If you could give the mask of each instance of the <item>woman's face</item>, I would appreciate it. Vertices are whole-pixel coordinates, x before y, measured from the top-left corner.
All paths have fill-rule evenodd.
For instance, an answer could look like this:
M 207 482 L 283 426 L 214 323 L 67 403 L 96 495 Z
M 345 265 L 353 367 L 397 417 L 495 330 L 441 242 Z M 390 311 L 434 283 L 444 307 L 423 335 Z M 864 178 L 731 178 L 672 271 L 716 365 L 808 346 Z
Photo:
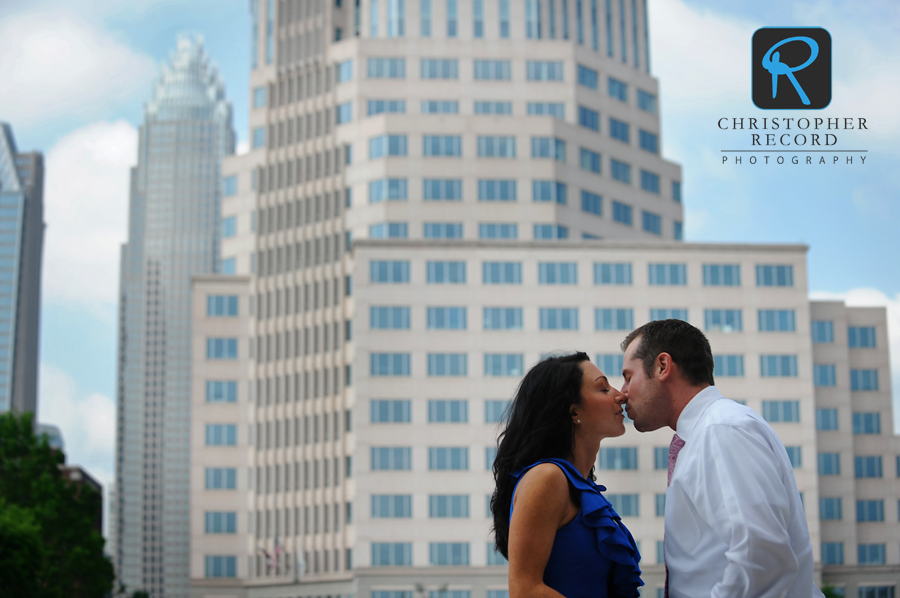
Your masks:
M 581 420 L 576 425 L 576 430 L 589 435 L 604 438 L 620 436 L 625 433 L 623 404 L 625 400 L 625 396 L 610 385 L 604 373 L 595 365 L 589 361 L 584 361 L 580 363 L 583 373 L 583 379 L 581 395 L 582 399 L 581 405 L 574 406 L 575 420 Z

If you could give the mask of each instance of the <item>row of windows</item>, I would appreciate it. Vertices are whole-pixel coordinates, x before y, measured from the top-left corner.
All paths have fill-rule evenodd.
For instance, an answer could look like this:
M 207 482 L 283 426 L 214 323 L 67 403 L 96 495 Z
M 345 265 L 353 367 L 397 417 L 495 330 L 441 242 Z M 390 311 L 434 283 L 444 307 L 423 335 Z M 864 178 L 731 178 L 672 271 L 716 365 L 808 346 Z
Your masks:
M 858 564 L 863 566 L 880 565 L 886 564 L 886 555 L 885 544 L 857 544 L 857 556 Z M 844 543 L 822 542 L 822 564 L 827 565 L 844 565 Z M 894 598 L 895 586 L 859 586 L 858 591 L 858 598 Z
M 389 376 L 412 377 L 411 366 L 412 353 L 370 353 L 370 375 L 374 377 Z M 439 377 L 461 377 L 468 376 L 468 353 L 427 353 L 427 375 Z M 524 354 L 516 353 L 484 353 L 484 376 L 523 376 Z M 798 376 L 797 355 L 760 355 L 760 378 L 781 378 Z M 744 355 L 714 355 L 714 375 L 724 377 L 744 377 Z M 597 309 L 596 330 L 630 330 L 634 328 L 621 315 L 628 310 L 609 310 Z
M 371 470 L 376 471 L 407 471 L 412 469 L 412 447 L 371 447 Z M 469 470 L 469 447 L 428 447 L 428 469 L 435 471 L 462 471 Z M 490 470 L 496 453 L 496 447 L 485 447 L 485 469 Z
M 407 75 L 406 59 L 401 57 L 368 57 L 366 64 L 366 76 L 371 79 L 405 79 Z M 420 58 L 419 77 L 424 80 L 459 80 L 459 60 L 452 58 Z M 472 72 L 473 80 L 511 81 L 513 77 L 513 68 L 511 60 L 474 59 Z M 564 82 L 564 63 L 560 61 L 538 61 L 530 60 L 526 62 L 524 74 L 527 81 L 544 82 Z M 579 84 L 597 90 L 598 72 L 579 64 L 577 68 L 577 79 Z M 610 96 L 627 103 L 627 84 L 610 77 L 608 90 Z M 656 96 L 648 92 L 638 90 L 638 108 L 652 113 L 656 113 Z M 353 77 L 353 68 L 352 59 L 337 64 L 337 83 L 349 82 Z
M 407 110 L 406 99 L 368 99 L 366 105 L 366 115 L 370 117 L 385 113 L 392 114 L 405 114 Z M 472 110 L 474 114 L 513 116 L 513 101 L 482 100 L 473 100 Z M 565 120 L 565 104 L 560 102 L 526 102 L 526 114 L 530 116 L 551 116 L 561 120 Z M 420 114 L 460 114 L 460 102 L 456 100 L 446 100 L 431 99 L 419 101 Z M 338 109 L 339 124 L 350 121 L 352 117 L 352 105 L 349 103 L 340 105 Z
M 257 422 L 256 431 L 255 445 L 258 450 L 287 446 L 325 442 L 339 439 L 341 431 L 341 412 L 331 414 L 327 413 L 298 416 L 293 418 L 293 423 L 290 418 L 280 418 L 273 421 Z M 343 428 L 345 432 L 350 432 L 352 428 L 352 413 L 349 409 L 343 412 Z
M 878 371 L 873 369 L 852 369 L 850 372 L 851 390 L 856 391 L 879 391 Z M 831 364 L 816 364 L 814 367 L 814 383 L 816 387 L 836 387 L 836 366 Z
M 851 348 L 875 348 L 877 345 L 875 327 L 870 327 L 848 326 L 848 346 Z M 812 337 L 814 343 L 834 343 L 834 326 L 833 321 L 825 320 L 812 320 Z
M 605 470 L 639 470 L 638 447 L 618 447 L 606 448 L 600 447 L 597 460 L 598 469 Z M 669 447 L 654 447 L 653 452 L 654 470 L 668 470 Z M 801 467 L 801 446 L 790 446 L 786 448 L 793 467 Z M 617 508 L 618 514 L 623 515 L 622 511 Z M 635 504 L 637 499 L 635 494 Z
M 427 329 L 466 330 L 468 307 L 458 306 L 430 307 L 426 308 Z M 371 306 L 370 311 L 370 328 L 375 329 L 410 329 L 411 306 Z M 520 330 L 523 326 L 523 307 L 484 307 L 483 312 L 483 329 L 488 330 Z M 539 308 L 540 330 L 579 330 L 579 308 L 574 307 Z M 632 330 L 634 321 L 633 308 L 613 308 L 609 309 L 595 309 L 595 329 L 600 330 Z M 705 327 L 707 331 L 742 331 L 742 312 L 738 309 L 705 309 Z M 759 332 L 794 332 L 794 310 L 758 310 Z M 688 308 L 650 308 L 650 321 L 669 319 L 680 319 L 688 322 Z M 814 366 L 818 368 L 830 368 L 832 381 L 834 366 Z M 821 370 L 815 369 L 817 381 Z
M 882 456 L 875 456 L 854 456 L 854 478 L 883 478 Z M 818 471 L 819 475 L 841 475 L 840 458 L 840 453 L 818 453 Z M 900 478 L 900 455 L 897 458 L 897 474 Z
M 408 134 L 383 134 L 369 139 L 368 150 L 370 160 L 388 157 L 407 157 L 409 153 Z M 426 157 L 462 157 L 462 135 L 432 135 L 424 134 L 422 138 L 422 155 Z M 478 151 L 480 157 L 516 157 L 516 138 L 511 136 L 478 136 Z M 531 157 L 538 159 L 548 158 L 566 164 L 566 142 L 560 138 L 540 136 L 531 136 Z M 582 168 L 599 174 L 602 170 L 599 162 L 600 154 L 586 148 L 581 148 L 579 160 Z M 626 143 L 630 142 L 630 126 L 626 123 L 610 118 L 611 136 Z M 641 149 L 658 154 L 658 136 L 642 129 L 639 131 Z M 659 194 L 659 175 L 648 171 L 641 171 L 643 189 Z M 498 114 L 508 113 L 507 107 L 493 103 L 477 102 L 476 109 L 479 113 Z M 631 165 L 613 160 L 617 180 L 630 183 Z M 456 112 L 458 106 L 429 102 L 422 106 L 432 113 Z
M 332 193 L 317 194 L 306 198 L 299 198 L 295 200 L 259 209 L 253 221 L 256 225 L 250 227 L 257 230 L 259 235 L 272 233 L 318 222 L 340 216 L 342 203 L 346 202 L 346 197 L 349 190 L 345 190 L 342 194 L 339 190 Z
M 405 260 L 392 261 L 374 260 L 370 262 L 370 281 L 374 283 L 410 283 L 410 262 Z M 649 263 L 648 268 L 648 284 L 652 286 L 687 286 L 687 265 L 679 263 Z M 538 284 L 578 284 L 578 264 L 574 262 L 538 262 Z M 426 281 L 430 283 L 448 283 L 465 284 L 466 261 L 428 261 L 426 265 Z M 522 284 L 522 262 L 482 262 L 483 284 Z M 593 263 L 594 285 L 632 285 L 632 265 L 628 263 Z M 766 275 L 774 269 L 790 273 L 793 267 L 789 265 L 757 265 L 757 286 L 792 286 L 792 273 L 789 284 L 768 284 L 773 281 Z M 721 286 L 718 279 L 709 278 L 704 274 L 703 286 Z M 774 312 L 771 316 L 772 327 L 781 324 L 782 316 Z M 719 265 L 703 264 L 704 273 L 709 269 L 717 269 Z M 793 321 L 792 317 L 785 315 L 785 326 L 788 318 Z
M 524 33 L 526 39 L 570 39 L 570 35 L 580 45 L 589 45 L 595 51 L 601 51 L 601 20 L 605 21 L 605 46 L 607 57 L 615 57 L 615 40 L 619 42 L 618 56 L 624 65 L 629 62 L 629 51 L 635 68 L 641 68 L 640 31 L 643 32 L 644 67 L 649 72 L 646 7 L 639 14 L 637 2 L 632 2 L 629 11 L 620 2 L 619 13 L 614 20 L 612 3 L 605 4 L 605 17 L 598 17 L 598 8 L 596 0 L 590 9 L 586 3 L 548 2 L 546 13 L 542 9 L 540 0 L 525 0 L 524 5 Z M 420 37 L 429 38 L 435 34 L 434 17 L 443 25 L 447 38 L 459 38 L 461 23 L 471 23 L 473 38 L 480 39 L 486 36 L 485 0 L 472 0 L 470 14 L 460 15 L 460 3 L 456 0 L 447 0 L 440 13 L 432 7 L 432 0 L 421 0 L 418 9 L 418 26 Z M 385 15 L 379 9 L 379 3 L 374 0 L 363 14 L 368 20 L 362 25 L 358 4 L 354 33 L 359 37 L 362 26 L 367 26 L 369 37 L 376 38 L 385 34 L 390 38 L 401 38 L 407 35 L 406 3 L 398 0 L 387 3 Z M 497 32 L 500 39 L 509 39 L 511 34 L 511 19 L 510 0 L 499 0 L 497 8 Z M 334 32 L 335 42 L 343 38 L 343 30 L 337 27 Z M 270 63 L 275 44 L 267 46 L 267 58 Z M 270 41 L 272 25 L 270 21 L 267 34 Z M 630 51 L 627 39 L 632 38 Z M 256 59 L 254 51 L 253 61 L 255 69 Z M 254 26 L 254 36 L 258 35 Z
M 478 239 L 503 239 L 514 240 L 519 238 L 519 224 L 514 222 L 478 222 Z M 465 238 L 463 222 L 425 222 L 422 227 L 422 238 L 461 239 Z M 374 223 L 369 228 L 369 238 L 380 238 L 403 239 L 409 238 L 409 224 L 401 221 Z M 570 238 L 568 227 L 547 223 L 537 223 L 532 226 L 533 240 L 558 240 Z M 633 226 L 633 208 L 626 204 L 613 200 L 613 221 L 629 227 Z M 657 235 L 662 235 L 662 216 L 643 210 L 641 223 L 643 231 Z M 602 200 L 600 196 L 587 191 L 582 191 L 582 210 L 587 213 L 602 216 Z M 566 196 L 557 189 L 549 188 L 543 199 L 538 201 L 552 201 L 556 198 Z M 673 221 L 673 236 L 677 240 L 683 240 L 683 227 L 681 221 Z M 448 192 L 444 190 L 429 192 L 432 196 L 425 199 L 436 199 L 435 195 L 442 194 L 441 199 L 450 199 Z M 596 239 L 600 237 L 583 231 L 582 239 Z
M 442 542 L 430 542 L 429 547 L 429 564 L 433 566 L 470 566 L 470 543 Z M 372 542 L 372 566 L 376 567 L 387 566 L 412 566 L 412 543 L 386 543 Z M 431 591 L 430 598 L 469 598 L 471 592 L 462 590 L 441 591 Z M 493 543 L 487 543 L 487 565 L 506 565 L 506 560 L 495 549 Z M 379 591 L 373 593 L 373 598 L 406 598 L 406 594 L 412 592 L 402 592 Z M 498 598 L 502 595 L 508 598 L 508 592 L 499 593 L 488 591 L 489 598 Z
M 411 423 L 411 399 L 372 399 L 370 403 L 370 423 Z M 429 400 L 427 406 L 429 423 L 465 423 L 469 422 L 468 409 L 468 400 Z M 484 404 L 484 423 L 499 423 L 509 404 L 509 400 L 486 400 Z
M 880 499 L 856 500 L 856 522 L 881 522 L 885 521 L 885 513 L 884 500 Z M 825 520 L 843 520 L 842 507 L 842 499 L 839 497 L 820 497 L 820 519 Z M 898 516 L 900 516 L 900 501 L 898 501 Z

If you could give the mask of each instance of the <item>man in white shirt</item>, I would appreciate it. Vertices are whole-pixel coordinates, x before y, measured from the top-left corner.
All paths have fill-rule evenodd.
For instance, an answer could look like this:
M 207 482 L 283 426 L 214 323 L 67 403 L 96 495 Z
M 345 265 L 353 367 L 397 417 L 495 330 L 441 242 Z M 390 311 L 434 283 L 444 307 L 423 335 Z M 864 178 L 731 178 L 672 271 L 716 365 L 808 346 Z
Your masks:
M 814 562 L 805 515 L 787 452 L 770 425 L 754 411 L 722 396 L 713 384 L 714 361 L 708 340 L 700 330 L 678 319 L 651 322 L 631 332 L 622 344 L 624 356 L 622 393 L 626 396 L 626 411 L 639 432 L 653 431 L 666 425 L 676 431 L 669 454 L 669 485 L 666 497 L 665 530 L 665 558 L 668 598 L 726 597 L 767 598 L 771 597 L 806 598 L 823 596 L 813 583 Z

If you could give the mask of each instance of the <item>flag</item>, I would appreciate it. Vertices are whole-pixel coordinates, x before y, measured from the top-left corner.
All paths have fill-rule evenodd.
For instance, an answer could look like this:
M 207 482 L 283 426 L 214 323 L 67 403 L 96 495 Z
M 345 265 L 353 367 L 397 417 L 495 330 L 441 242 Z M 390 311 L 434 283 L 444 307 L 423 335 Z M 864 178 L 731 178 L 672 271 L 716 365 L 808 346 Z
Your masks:
M 271 554 L 264 548 L 261 547 L 257 550 L 262 553 L 266 560 L 267 566 L 269 568 L 275 568 L 275 560 Z

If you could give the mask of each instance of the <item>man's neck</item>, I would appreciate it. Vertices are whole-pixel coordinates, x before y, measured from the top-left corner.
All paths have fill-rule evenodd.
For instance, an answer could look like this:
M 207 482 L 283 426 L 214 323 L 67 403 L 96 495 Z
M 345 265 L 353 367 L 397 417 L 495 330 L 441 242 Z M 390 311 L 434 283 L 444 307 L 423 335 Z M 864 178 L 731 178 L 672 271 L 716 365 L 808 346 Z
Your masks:
M 696 395 L 712 385 L 707 384 L 697 385 L 691 385 L 683 384 L 674 389 L 671 398 L 672 409 L 671 418 L 669 425 L 672 430 L 677 432 L 677 423 L 684 409 Z

